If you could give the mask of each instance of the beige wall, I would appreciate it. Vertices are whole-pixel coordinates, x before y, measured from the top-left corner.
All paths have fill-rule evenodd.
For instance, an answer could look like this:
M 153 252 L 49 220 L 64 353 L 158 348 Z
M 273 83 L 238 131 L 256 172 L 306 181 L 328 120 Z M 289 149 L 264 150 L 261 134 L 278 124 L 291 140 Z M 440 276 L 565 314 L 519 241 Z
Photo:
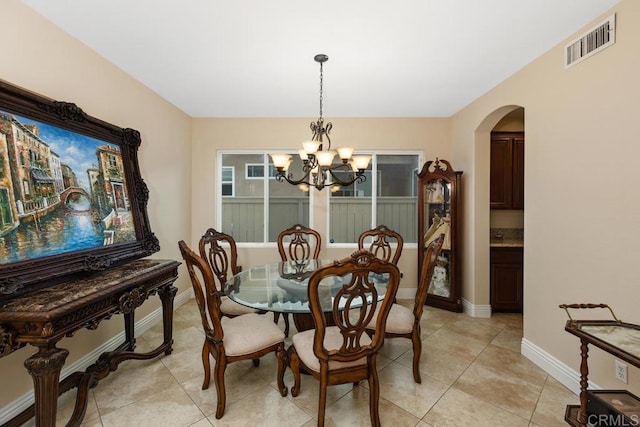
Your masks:
M 298 148 L 301 142 L 310 136 L 309 125 L 312 119 L 193 119 L 193 143 L 192 196 L 194 203 L 192 214 L 192 243 L 196 243 L 207 228 L 216 225 L 216 187 L 215 183 L 217 150 L 287 149 Z M 448 119 L 436 119 L 347 118 L 333 119 L 326 117 L 333 123 L 332 136 L 333 145 L 349 144 L 358 148 L 400 150 L 423 150 L 425 160 L 437 157 L 448 159 L 451 153 L 449 149 L 450 131 Z M 239 247 L 239 259 L 245 268 L 263 263 L 280 259 L 274 244 L 266 244 L 260 248 Z M 312 203 L 311 226 L 319 231 L 323 236 L 327 236 L 327 191 L 312 190 Z M 415 245 L 403 249 L 400 267 L 404 274 L 401 286 L 415 289 L 417 278 L 417 256 Z M 354 248 L 327 248 L 323 241 L 322 257 L 333 258 L 343 257 L 353 252 Z
M 526 154 L 525 273 L 525 339 L 577 370 L 578 366 L 578 340 L 562 330 L 567 316 L 556 306 L 569 302 L 605 302 L 611 304 L 620 318 L 630 322 L 640 322 L 636 305 L 638 281 L 635 266 L 640 255 L 640 200 L 637 196 L 640 171 L 636 164 L 640 153 L 635 123 L 640 112 L 640 92 L 636 75 L 640 67 L 640 4 L 635 0 L 623 0 L 615 9 L 618 21 L 617 44 L 571 69 L 564 70 L 561 44 L 449 119 L 333 119 L 335 142 L 376 149 L 423 149 L 425 161 L 437 157 L 451 160 L 456 169 L 464 171 L 464 298 L 475 305 L 488 304 L 489 186 L 489 131 L 504 115 L 521 106 L 525 109 Z M 163 249 L 157 256 L 180 259 L 175 242 L 189 236 L 192 245 L 206 228 L 215 225 L 215 173 L 216 149 L 289 149 L 308 137 L 309 119 L 191 119 L 17 1 L 5 0 L 0 18 L 0 35 L 8 52 L 0 63 L 0 78 L 55 99 L 75 102 L 89 114 L 120 126 L 138 129 L 142 135 L 140 158 L 142 174 L 150 190 L 149 212 L 152 228 L 159 238 Z M 31 381 L 21 364 L 32 349 L 24 349 L 0 360 L 1 383 L 13 386 L 0 388 L 0 409 L 31 389 Z M 70 363 L 122 330 L 119 318 L 103 322 L 97 331 L 82 331 L 63 344 L 71 350 Z M 622 386 L 613 379 L 613 361 L 593 351 L 593 379 L 602 386 Z M 253 265 L 278 258 L 273 247 L 239 249 L 244 265 Z M 326 233 L 326 193 L 314 193 L 312 226 Z M 401 263 L 404 287 L 415 287 L 415 249 L 408 249 Z M 349 254 L 348 248 L 323 250 L 323 256 L 335 258 Z M 183 276 L 178 282 L 181 292 L 189 288 Z M 139 318 L 158 304 L 145 304 Z M 640 382 L 633 368 L 629 373 L 632 383 Z
M 88 114 L 122 127 L 134 128 L 141 132 L 142 142 L 139 153 L 141 173 L 149 189 L 150 197 L 148 209 L 152 229 L 159 239 L 162 250 L 153 257 L 180 259 L 176 241 L 189 236 L 190 206 L 191 121 L 189 117 L 96 54 L 49 23 L 17 0 L 5 0 L 0 15 L 0 38 L 5 46 L 3 58 L 0 62 L 0 78 L 15 85 L 23 87 L 47 97 L 62 101 L 74 102 Z M 7 357 L 0 359 L 0 380 L 3 385 L 12 385 L 0 387 L 0 409 L 32 389 L 32 383 L 22 363 L 34 349 L 30 347 L 22 349 Z M 97 331 L 80 331 L 74 337 L 63 340 L 60 346 L 70 349 L 68 365 L 123 330 L 123 322 L 119 316 L 101 323 Z M 155 296 L 136 313 L 137 321 L 160 306 Z M 177 282 L 180 293 L 189 288 L 189 282 L 182 278 Z
M 640 295 L 637 264 L 640 257 L 640 201 L 638 195 L 640 146 L 637 125 L 640 108 L 640 87 L 637 76 L 640 69 L 640 1 L 624 0 L 613 9 L 617 14 L 616 44 L 571 68 L 564 69 L 563 42 L 455 115 L 452 124 L 453 159 L 467 171 L 466 202 L 471 208 L 466 211 L 464 261 L 465 295 L 472 295 L 475 304 L 488 304 L 488 189 L 489 185 L 488 158 L 489 130 L 514 106 L 524 106 L 526 142 L 525 165 L 524 338 L 576 371 L 579 367 L 579 339 L 563 331 L 567 316 L 557 305 L 564 303 L 603 302 L 611 305 L 620 319 L 640 324 L 637 302 Z M 627 387 L 614 379 L 614 361 L 597 350 L 592 350 L 590 367 L 592 371 L 590 378 L 600 386 L 622 388 Z M 631 390 L 638 390 L 638 372 L 630 368 Z M 607 318 L 607 312 L 589 313 L 588 318 Z

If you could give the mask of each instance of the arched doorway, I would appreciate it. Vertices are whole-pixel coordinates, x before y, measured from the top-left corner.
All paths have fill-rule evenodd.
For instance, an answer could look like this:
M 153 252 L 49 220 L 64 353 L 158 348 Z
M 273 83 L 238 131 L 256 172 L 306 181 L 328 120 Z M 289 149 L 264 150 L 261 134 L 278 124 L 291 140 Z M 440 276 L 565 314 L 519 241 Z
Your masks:
M 517 105 L 507 105 L 496 109 L 485 117 L 476 128 L 475 135 L 475 145 L 474 166 L 475 176 L 474 189 L 476 201 L 474 205 L 474 242 L 472 252 L 474 260 L 473 264 L 474 302 L 472 315 L 478 317 L 487 317 L 491 316 L 490 295 L 490 233 L 491 223 L 490 200 L 490 154 L 491 132 L 508 114 L 519 115 L 513 111 L 522 110 L 522 121 L 524 125 L 524 107 Z

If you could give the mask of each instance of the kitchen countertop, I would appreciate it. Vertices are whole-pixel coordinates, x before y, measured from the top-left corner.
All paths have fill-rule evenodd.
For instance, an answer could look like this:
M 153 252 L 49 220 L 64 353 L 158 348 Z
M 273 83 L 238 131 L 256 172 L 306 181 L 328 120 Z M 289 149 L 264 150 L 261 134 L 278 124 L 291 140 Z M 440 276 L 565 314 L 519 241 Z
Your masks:
M 490 247 L 518 247 L 523 248 L 524 244 L 523 240 L 511 240 L 505 239 L 499 240 L 501 239 L 491 239 L 490 242 Z
M 508 247 L 515 248 L 524 246 L 524 236 L 523 229 L 519 228 L 490 228 L 490 247 Z

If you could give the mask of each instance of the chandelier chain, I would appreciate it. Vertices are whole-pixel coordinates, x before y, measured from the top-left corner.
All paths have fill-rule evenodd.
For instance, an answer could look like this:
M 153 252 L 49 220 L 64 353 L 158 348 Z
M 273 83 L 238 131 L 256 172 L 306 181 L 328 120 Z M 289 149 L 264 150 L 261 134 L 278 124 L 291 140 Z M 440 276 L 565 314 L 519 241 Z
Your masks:
M 319 100 L 319 108 L 320 118 L 324 117 L 323 116 L 323 64 L 324 63 L 320 62 L 320 88 L 319 95 L 320 93 Z

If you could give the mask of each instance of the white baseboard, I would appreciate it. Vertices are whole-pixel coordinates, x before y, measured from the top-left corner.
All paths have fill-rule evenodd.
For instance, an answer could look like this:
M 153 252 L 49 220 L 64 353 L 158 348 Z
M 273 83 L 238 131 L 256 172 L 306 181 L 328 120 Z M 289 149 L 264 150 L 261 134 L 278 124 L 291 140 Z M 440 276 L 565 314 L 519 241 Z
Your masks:
M 108 351 L 112 351 L 120 345 L 125 340 L 125 332 L 123 331 L 105 342 L 97 348 L 82 357 L 73 363 L 63 367 L 60 378 L 64 378 L 76 371 L 83 371 L 89 366 L 94 363 L 103 352 Z M 0 425 L 4 424 L 30 406 L 34 403 L 34 392 L 30 391 L 4 407 L 0 408 Z M 162 307 L 160 307 L 136 323 L 135 328 L 136 336 L 139 336 L 156 324 L 162 321 Z M 174 302 L 174 310 L 181 306 L 194 296 L 191 288 L 189 291 L 183 292 L 175 297 Z
M 529 341 L 523 338 L 521 342 L 521 353 L 535 364 L 577 395 L 580 393 L 580 373 L 576 371 Z M 591 381 L 589 381 L 588 389 L 602 389 L 599 386 Z
M 398 288 L 397 295 L 396 293 L 396 298 L 400 300 L 413 300 L 415 297 L 417 290 L 417 288 Z
M 467 314 L 472 317 L 485 318 L 491 318 L 491 305 L 477 305 L 473 304 L 469 301 L 463 298 L 462 297 L 463 312 Z

